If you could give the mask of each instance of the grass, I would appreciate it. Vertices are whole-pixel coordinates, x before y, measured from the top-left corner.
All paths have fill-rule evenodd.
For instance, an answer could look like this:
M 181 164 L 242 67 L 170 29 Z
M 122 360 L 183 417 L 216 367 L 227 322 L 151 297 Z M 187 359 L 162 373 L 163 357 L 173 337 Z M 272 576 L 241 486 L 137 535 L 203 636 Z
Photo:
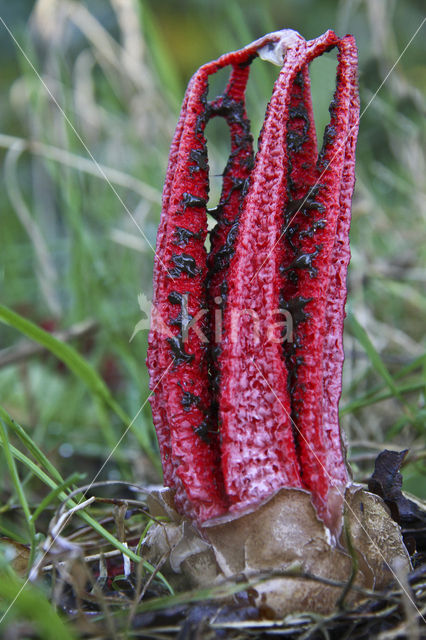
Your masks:
M 419 3 L 375 3 L 323 2 L 320 10 L 313 0 L 285 2 L 246 3 L 242 0 L 180 3 L 179 13 L 171 1 L 47 2 L 38 1 L 31 12 L 11 6 L 3 16 L 31 63 L 3 30 L 3 69 L 0 73 L 3 107 L 0 119 L 2 242 L 0 329 L 0 465 L 3 481 L 0 491 L 0 627 L 3 633 L 44 637 L 92 637 L 82 614 L 89 606 L 80 593 L 85 578 L 91 581 L 100 609 L 92 635 L 134 633 L 129 616 L 120 611 L 127 576 L 114 578 L 107 596 L 101 594 L 107 554 L 117 561 L 123 553 L 138 565 L 138 583 L 127 600 L 134 620 L 161 605 L 169 587 L 140 556 L 138 542 L 151 521 L 146 513 L 143 486 L 161 481 L 158 451 L 148 403 L 148 379 L 145 362 L 147 331 L 140 331 L 129 341 L 141 316 L 138 293 L 150 298 L 153 256 L 168 149 L 186 83 L 196 66 L 267 32 L 287 25 L 312 38 L 329 27 L 356 35 L 360 53 L 360 91 L 363 113 L 361 121 L 351 237 L 352 251 L 345 344 L 346 356 L 341 416 L 348 438 L 355 477 L 361 481 L 370 475 L 376 453 L 383 448 L 411 449 L 403 470 L 405 487 L 420 498 L 426 498 L 425 431 L 426 350 L 424 345 L 425 221 L 424 174 L 425 162 L 422 120 L 425 84 L 419 34 L 385 82 L 386 75 L 423 19 Z M 247 100 L 254 133 L 259 131 L 276 71 L 256 62 Z M 312 66 L 317 127 L 321 131 L 327 122 L 327 107 L 334 80 L 335 59 L 329 55 Z M 219 127 L 208 127 L 211 174 L 219 173 L 225 163 L 227 140 Z M 197 601 L 216 602 L 214 592 L 177 595 L 168 605 L 178 607 Z M 67 601 L 70 621 L 65 623 L 56 607 Z M 137 601 L 150 574 L 149 588 L 141 605 Z M 89 491 L 81 488 L 95 477 L 99 483 Z M 52 531 L 59 531 L 59 542 L 52 547 Z M 213 178 L 211 200 L 217 197 L 218 187 Z M 22 586 L 32 568 L 34 581 Z M 84 564 L 83 555 L 96 558 Z

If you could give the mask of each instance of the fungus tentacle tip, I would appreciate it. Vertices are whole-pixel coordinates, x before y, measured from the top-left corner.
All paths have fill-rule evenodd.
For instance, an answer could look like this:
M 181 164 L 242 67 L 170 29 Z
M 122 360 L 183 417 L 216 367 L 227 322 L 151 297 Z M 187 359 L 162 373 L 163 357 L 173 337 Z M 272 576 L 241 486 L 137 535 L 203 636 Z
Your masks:
M 275 65 L 281 67 L 283 64 L 287 50 L 302 42 L 306 42 L 304 38 L 296 31 L 291 29 L 284 29 L 279 31 L 273 32 L 262 38 L 262 40 L 269 39 L 271 40 L 266 44 L 257 49 L 257 53 L 262 60 L 270 62 Z

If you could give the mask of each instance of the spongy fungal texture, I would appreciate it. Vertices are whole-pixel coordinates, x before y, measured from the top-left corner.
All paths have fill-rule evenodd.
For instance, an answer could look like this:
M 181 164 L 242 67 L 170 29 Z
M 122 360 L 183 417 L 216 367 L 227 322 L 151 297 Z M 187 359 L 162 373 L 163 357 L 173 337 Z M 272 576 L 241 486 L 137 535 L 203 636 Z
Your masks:
M 408 571 L 411 565 L 399 531 L 380 498 L 351 483 L 341 439 L 338 416 L 343 358 L 342 338 L 348 261 L 351 199 L 354 185 L 355 149 L 359 118 L 356 45 L 351 35 L 340 39 L 330 30 L 308 43 L 295 31 L 285 30 L 268 35 L 240 50 L 200 67 L 189 83 L 171 149 L 165 185 L 154 272 L 154 302 L 148 354 L 154 424 L 157 431 L 166 488 L 150 496 L 151 515 L 168 517 L 170 522 L 152 526 L 143 544 L 144 557 L 152 562 L 167 561 L 162 569 L 177 588 L 208 586 L 243 575 L 257 591 L 257 603 L 277 617 L 300 610 L 329 614 L 339 604 L 355 604 L 366 595 L 364 589 L 383 588 L 394 578 L 394 562 L 399 561 L 399 571 Z M 245 91 L 251 63 L 258 55 L 282 66 L 273 90 L 255 157 L 245 105 Z M 320 153 L 318 154 L 310 91 L 309 62 L 336 46 L 338 50 L 336 87 Z M 214 117 L 224 117 L 230 129 L 231 153 L 224 171 L 220 202 L 211 214 L 217 222 L 210 234 L 210 251 L 206 250 L 209 178 L 205 126 Z M 230 77 L 223 95 L 208 101 L 208 76 L 229 65 Z
M 153 394 L 151 402 L 163 465 L 165 484 L 174 490 L 176 509 L 200 525 L 214 518 L 254 508 L 284 486 L 308 490 L 321 520 L 337 535 L 342 522 L 343 498 L 349 478 L 341 442 L 338 415 L 343 357 L 342 338 L 349 245 L 350 206 L 354 182 L 354 159 L 359 113 L 356 79 L 356 47 L 351 35 L 340 39 L 331 31 L 309 42 L 292 30 L 267 35 L 249 46 L 200 67 L 189 83 L 171 149 L 164 192 L 154 274 L 154 315 L 149 340 L 148 363 Z M 267 111 L 255 158 L 245 107 L 245 93 L 251 62 L 259 55 L 282 65 Z M 205 128 L 209 119 L 223 116 L 230 129 L 231 153 L 223 175 L 223 189 L 218 207 L 210 213 L 216 218 L 208 254 L 206 249 L 209 178 Z M 318 156 L 310 92 L 309 62 L 335 46 L 338 50 L 337 81 L 322 148 Z M 227 65 L 231 68 L 228 84 L 222 96 L 208 101 L 208 77 Z M 289 313 L 292 323 L 291 335 L 280 335 Z M 217 309 L 221 311 L 222 327 L 216 327 Z
M 402 541 L 398 525 L 392 520 L 381 499 L 356 486 L 345 491 L 345 524 L 338 547 L 331 543 L 328 531 L 318 516 L 311 502 L 309 493 L 299 489 L 282 489 L 255 511 L 203 528 L 202 536 L 171 507 L 173 498 L 168 490 L 152 494 L 149 500 L 151 512 L 157 516 L 168 516 L 173 522 L 153 526 L 143 544 L 144 557 L 154 564 L 168 556 L 168 561 L 161 569 L 176 588 L 208 587 L 241 576 L 249 581 L 257 593 L 256 603 L 270 614 L 278 618 L 291 613 L 309 611 L 324 615 L 331 613 L 339 602 L 346 605 L 355 605 L 366 596 L 362 589 L 383 589 L 395 576 L 393 567 L 398 563 L 398 571 L 410 571 L 410 560 Z M 348 539 L 354 542 L 348 548 Z

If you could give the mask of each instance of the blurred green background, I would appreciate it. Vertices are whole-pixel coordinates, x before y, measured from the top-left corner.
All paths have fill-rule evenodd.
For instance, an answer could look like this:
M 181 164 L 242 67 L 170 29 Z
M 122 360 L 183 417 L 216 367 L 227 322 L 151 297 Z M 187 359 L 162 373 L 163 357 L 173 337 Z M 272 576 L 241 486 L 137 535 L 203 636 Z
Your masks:
M 168 150 L 187 81 L 198 66 L 228 50 L 239 48 L 265 33 L 285 27 L 298 30 L 306 39 L 316 37 L 328 28 L 355 35 L 359 49 L 359 76 L 362 114 L 357 156 L 357 184 L 354 198 L 348 308 L 352 314 L 345 331 L 346 357 L 341 419 L 351 445 L 350 454 L 356 478 L 368 477 L 378 451 L 384 448 L 411 448 L 404 472 L 406 489 L 426 498 L 425 454 L 426 410 L 424 403 L 426 364 L 424 337 L 426 264 L 425 225 L 425 30 L 424 26 L 392 69 L 424 18 L 423 1 L 359 0 L 267 0 L 260 2 L 237 0 L 121 0 L 76 2 L 69 0 L 1 1 L 0 52 L 0 151 L 2 163 L 0 196 L 2 240 L 0 271 L 1 304 L 49 331 L 66 332 L 58 337 L 74 346 L 105 382 L 109 392 L 96 393 L 80 370 L 74 373 L 51 354 L 35 352 L 35 342 L 21 334 L 14 319 L 0 325 L 0 402 L 64 476 L 78 469 L 91 481 L 126 428 L 126 415 L 136 420 L 103 469 L 100 478 L 122 478 L 144 483 L 162 481 L 148 402 L 148 380 L 145 365 L 147 331 L 141 331 L 130 341 L 136 323 L 145 316 L 139 308 L 138 293 L 150 298 L 153 257 Z M 328 54 L 312 63 L 312 82 L 318 131 L 327 124 L 327 108 L 334 86 L 335 56 Z M 277 70 L 256 60 L 249 88 L 248 109 L 255 134 L 259 131 Z M 16 501 L 16 485 L 2 472 L 0 532 L 21 534 L 19 516 L 11 510 Z M 209 157 L 213 176 L 225 166 L 228 140 L 219 122 L 208 125 Z M 20 469 L 30 505 L 38 503 L 46 491 L 32 473 Z M 212 177 L 211 201 L 218 197 L 218 179 Z M 224 76 L 219 77 L 213 89 L 220 91 Z M 4 472 L 7 464 L 0 451 L 0 469 Z

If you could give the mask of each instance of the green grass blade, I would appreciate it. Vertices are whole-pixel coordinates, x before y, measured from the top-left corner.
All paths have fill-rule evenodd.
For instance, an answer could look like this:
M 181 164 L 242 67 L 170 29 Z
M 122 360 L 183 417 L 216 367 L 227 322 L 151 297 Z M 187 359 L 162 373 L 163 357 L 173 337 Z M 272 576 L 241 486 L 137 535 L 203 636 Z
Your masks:
M 35 522 L 41 513 L 56 499 L 62 494 L 62 495 L 74 484 L 81 481 L 84 477 L 84 475 L 78 472 L 73 472 L 65 481 L 60 484 L 54 489 L 41 501 L 39 505 L 34 512 L 32 516 L 33 521 Z
M 0 321 L 16 329 L 21 333 L 40 344 L 57 357 L 61 361 L 77 376 L 86 384 L 93 394 L 97 395 L 104 399 L 111 407 L 115 404 L 105 383 L 91 366 L 80 355 L 74 348 L 67 344 L 60 341 L 50 334 L 32 322 L 4 306 L 0 304 Z
M 12 327 L 43 346 L 69 368 L 78 378 L 82 380 L 92 393 L 103 401 L 120 419 L 125 424 L 131 427 L 139 442 L 158 469 L 159 462 L 158 458 L 137 428 L 135 424 L 112 396 L 106 384 L 90 364 L 70 345 L 62 342 L 32 322 L 4 306 L 0 304 L 0 322 Z
M 2 606 L 3 612 L 0 619 L 0 623 L 7 619 L 7 611 L 11 610 L 11 617 L 18 616 L 20 620 L 28 620 L 38 631 L 38 637 L 48 640 L 76 640 L 76 636 L 67 624 L 63 621 L 42 592 L 31 584 L 22 582 L 11 569 L 5 567 L 0 573 L 0 598 L 3 602 Z
M 395 394 L 391 391 L 383 393 L 378 392 L 384 388 L 382 387 L 373 392 L 373 391 L 349 403 L 339 411 L 341 416 L 349 414 L 366 407 L 392 398 Z M 402 385 L 397 387 L 399 397 L 407 393 L 411 393 L 415 391 L 419 391 L 423 389 L 424 385 L 423 381 L 418 382 L 413 382 L 406 385 Z
M 402 416 L 398 418 L 398 420 L 387 430 L 386 435 L 386 439 L 387 441 L 391 441 L 396 435 L 398 435 L 407 423 L 407 421 L 406 416 Z
M 28 457 L 18 449 L 12 445 L 9 445 L 10 450 L 14 458 L 18 460 L 22 463 L 37 477 L 44 483 L 53 489 L 57 488 L 57 483 L 53 480 Z M 3 444 L 0 440 L 1 447 Z
M 393 396 L 396 397 L 406 406 L 405 400 L 403 399 L 395 382 L 379 354 L 372 343 L 366 331 L 360 324 L 352 313 L 348 313 L 348 322 L 353 334 L 364 349 L 368 356 L 373 367 L 380 376 L 381 376 L 388 386 Z
M 25 545 L 27 544 L 27 540 L 15 531 L 5 526 L 4 524 L 0 523 L 0 534 L 7 537 L 14 541 L 19 543 Z M 0 543 L 1 545 L 1 541 L 0 539 Z
M 402 367 L 394 376 L 395 379 L 398 379 L 419 368 L 426 366 L 426 352 L 420 356 L 414 359 L 410 362 Z M 423 379 L 426 385 L 426 377 L 423 375 Z
M 130 549 L 123 544 L 117 539 L 91 516 L 84 511 L 78 511 L 77 515 L 100 534 L 100 535 L 136 563 L 142 562 L 144 567 L 151 573 L 155 570 L 151 564 L 144 560 Z M 57 483 L 53 480 L 41 469 L 24 454 L 12 445 L 9 445 L 10 451 L 13 456 L 28 467 L 39 479 L 53 489 L 57 488 Z M 68 497 L 65 492 L 61 491 L 57 494 L 61 501 L 65 501 L 70 508 L 77 506 L 76 502 Z M 174 593 L 173 589 L 161 573 L 156 574 L 172 595 Z M 2 441 L 0 441 L 0 445 L 3 445 Z
M 26 520 L 30 536 L 31 550 L 31 562 L 35 551 L 35 528 L 31 513 L 25 493 L 20 480 L 14 457 L 12 453 L 8 437 L 7 429 L 2 419 L 0 419 L 0 438 L 9 471 L 10 476 L 14 486 Z
M 15 433 L 37 461 L 57 482 L 62 483 L 63 479 L 61 475 L 52 463 L 48 459 L 45 455 L 31 438 L 19 424 L 14 421 L 4 408 L 0 406 L 0 417 L 7 425 L 12 432 Z

